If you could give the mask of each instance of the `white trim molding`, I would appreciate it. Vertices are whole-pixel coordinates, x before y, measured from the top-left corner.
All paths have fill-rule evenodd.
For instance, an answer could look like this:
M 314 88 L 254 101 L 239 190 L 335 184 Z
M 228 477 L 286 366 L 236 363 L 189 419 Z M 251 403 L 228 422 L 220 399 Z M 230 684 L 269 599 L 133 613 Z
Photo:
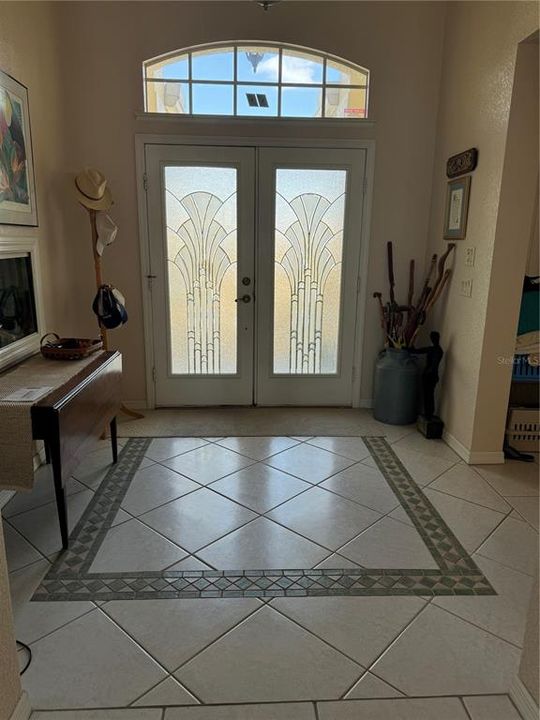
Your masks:
M 32 710 L 27 692 L 23 690 L 16 707 L 11 716 L 9 720 L 27 720 L 31 717 Z
M 478 464 L 502 464 L 505 462 L 504 453 L 500 451 L 485 452 L 481 451 L 475 452 L 466 447 L 449 432 L 446 429 L 443 433 L 443 438 L 447 445 L 455 451 L 466 463 L 471 465 Z
M 524 720 L 538 720 L 539 716 L 539 709 L 534 699 L 520 679 L 520 678 L 516 676 L 512 683 L 509 694 L 511 698 Z

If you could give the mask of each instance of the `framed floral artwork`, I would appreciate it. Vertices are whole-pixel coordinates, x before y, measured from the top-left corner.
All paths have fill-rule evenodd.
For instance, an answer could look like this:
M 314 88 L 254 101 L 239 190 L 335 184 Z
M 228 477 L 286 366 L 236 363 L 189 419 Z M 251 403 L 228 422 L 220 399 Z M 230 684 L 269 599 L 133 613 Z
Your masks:
M 0 224 L 7 224 L 37 226 L 37 213 L 32 149 L 27 88 L 6 73 L 0 71 Z
M 444 238 L 448 240 L 464 239 L 466 234 L 471 176 L 469 175 L 448 182 L 444 230 Z

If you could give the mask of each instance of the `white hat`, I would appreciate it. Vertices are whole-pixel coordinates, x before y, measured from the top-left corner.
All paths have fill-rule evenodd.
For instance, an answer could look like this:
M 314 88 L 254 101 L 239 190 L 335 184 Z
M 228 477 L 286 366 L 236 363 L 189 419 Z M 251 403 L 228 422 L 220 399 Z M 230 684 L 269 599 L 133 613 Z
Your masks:
M 102 212 L 98 212 L 96 219 L 96 225 L 97 233 L 96 250 L 99 256 L 101 256 L 105 247 L 111 244 L 115 240 L 118 230 L 118 228 L 110 216 Z
M 76 176 L 75 182 L 77 198 L 81 204 L 87 208 L 97 210 L 107 210 L 112 206 L 113 202 L 110 190 L 107 186 L 107 181 L 105 177 L 99 170 L 91 168 L 87 168 Z

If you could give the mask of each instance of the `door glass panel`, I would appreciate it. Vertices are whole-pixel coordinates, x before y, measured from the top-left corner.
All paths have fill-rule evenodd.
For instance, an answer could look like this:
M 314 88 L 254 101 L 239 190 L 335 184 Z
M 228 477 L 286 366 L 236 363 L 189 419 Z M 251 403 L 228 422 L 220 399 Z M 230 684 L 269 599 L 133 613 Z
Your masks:
M 276 374 L 336 374 L 338 369 L 341 305 L 341 284 L 347 171 L 334 169 L 280 169 L 276 171 L 274 275 L 273 370 Z
M 237 370 L 237 324 L 236 315 L 237 263 L 237 169 L 228 167 L 188 166 L 166 166 L 164 172 L 167 237 L 166 244 L 168 276 L 170 361 L 171 374 L 234 374 Z

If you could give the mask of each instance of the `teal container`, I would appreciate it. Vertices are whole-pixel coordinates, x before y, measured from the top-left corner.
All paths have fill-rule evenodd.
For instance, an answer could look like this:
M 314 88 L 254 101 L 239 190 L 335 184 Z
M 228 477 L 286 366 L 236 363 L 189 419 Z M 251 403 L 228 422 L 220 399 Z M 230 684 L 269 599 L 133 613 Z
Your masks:
M 420 386 L 420 369 L 416 360 L 407 349 L 400 349 L 388 348 L 380 353 L 375 368 L 374 395 L 374 405 L 373 414 L 376 420 L 389 424 L 398 425 L 404 425 L 414 423 L 418 417 Z

